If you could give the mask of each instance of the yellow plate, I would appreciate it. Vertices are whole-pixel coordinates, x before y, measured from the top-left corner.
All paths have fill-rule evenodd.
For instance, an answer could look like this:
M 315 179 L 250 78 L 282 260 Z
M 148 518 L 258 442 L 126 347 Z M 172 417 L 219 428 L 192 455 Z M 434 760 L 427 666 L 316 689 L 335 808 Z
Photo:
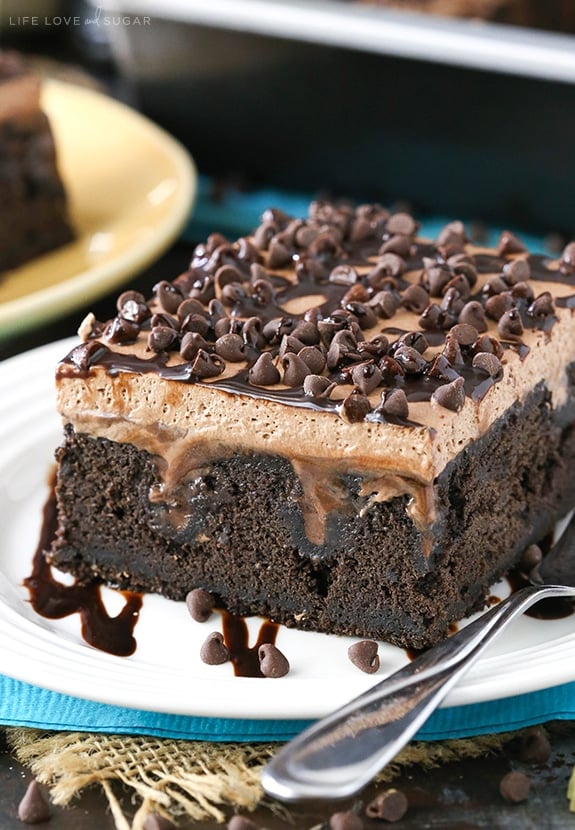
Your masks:
M 5 273 L 0 279 L 0 338 L 46 322 L 86 304 L 124 282 L 160 255 L 177 236 L 189 215 L 195 197 L 197 178 L 194 164 L 185 149 L 164 131 L 130 108 L 98 92 L 56 81 L 46 81 L 43 88 L 43 106 L 50 119 L 57 147 L 59 168 L 69 196 L 70 213 L 76 236 L 74 242 Z

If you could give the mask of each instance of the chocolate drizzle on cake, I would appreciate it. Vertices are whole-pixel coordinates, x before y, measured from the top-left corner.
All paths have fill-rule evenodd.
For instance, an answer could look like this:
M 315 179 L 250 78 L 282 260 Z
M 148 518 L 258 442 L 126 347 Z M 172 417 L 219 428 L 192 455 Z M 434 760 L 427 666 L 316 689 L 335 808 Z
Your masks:
M 211 385 L 225 392 L 281 402 L 286 405 L 334 412 L 350 422 L 368 421 L 420 426 L 409 417 L 409 404 L 415 401 L 452 402 L 453 396 L 438 390 L 451 385 L 473 401 L 479 401 L 504 374 L 504 350 L 513 349 L 524 359 L 529 350 L 522 339 L 523 330 L 536 329 L 548 333 L 556 322 L 554 298 L 547 290 L 536 296 L 530 281 L 573 283 L 575 278 L 569 246 L 559 262 L 528 254 L 513 234 L 503 233 L 496 253 L 472 252 L 460 221 L 447 224 L 433 244 L 416 239 L 418 224 L 406 213 L 391 214 L 378 204 L 353 208 L 314 201 L 306 219 L 294 219 L 277 210 L 267 210 L 253 236 L 232 243 L 217 233 L 196 248 L 188 270 L 171 282 L 158 282 L 151 303 L 135 291 L 124 292 L 117 301 L 118 316 L 106 324 L 91 323 L 86 340 L 59 365 L 60 376 L 88 376 L 98 365 L 114 376 L 120 372 L 155 373 L 166 380 Z M 394 389 L 404 391 L 408 406 L 393 412 L 385 403 Z M 414 324 L 409 328 L 392 324 L 398 315 Z

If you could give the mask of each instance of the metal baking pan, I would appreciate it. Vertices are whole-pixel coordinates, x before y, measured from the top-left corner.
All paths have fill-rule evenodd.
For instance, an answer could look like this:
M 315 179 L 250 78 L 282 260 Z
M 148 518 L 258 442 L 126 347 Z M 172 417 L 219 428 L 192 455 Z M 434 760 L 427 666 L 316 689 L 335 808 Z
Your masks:
M 575 230 L 575 36 L 505 25 L 395 11 L 337 0 L 104 0 L 104 14 L 131 15 L 133 24 L 107 26 L 117 63 L 136 88 L 140 107 L 187 143 L 202 170 L 220 177 L 239 175 L 249 182 L 386 201 L 409 200 L 418 211 L 437 212 L 572 234 Z

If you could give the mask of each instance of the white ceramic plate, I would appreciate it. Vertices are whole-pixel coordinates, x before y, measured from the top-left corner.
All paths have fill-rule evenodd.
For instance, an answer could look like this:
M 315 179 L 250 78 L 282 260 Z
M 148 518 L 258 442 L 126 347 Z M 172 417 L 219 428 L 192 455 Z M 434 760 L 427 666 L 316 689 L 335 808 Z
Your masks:
M 189 215 L 196 191 L 196 171 L 188 152 L 167 133 L 132 109 L 96 91 L 56 81 L 44 81 L 41 102 L 50 119 L 58 154 L 58 166 L 68 193 L 71 221 L 77 236 L 73 242 L 3 274 L 0 280 L 0 338 L 49 321 L 109 292 L 158 257 L 176 237 Z
M 167 713 L 236 718 L 283 719 L 316 718 L 341 705 L 408 660 L 403 650 L 381 644 L 381 668 L 377 676 L 362 674 L 348 661 L 346 651 L 353 639 L 296 631 L 280 628 L 277 645 L 290 658 L 291 672 L 283 679 L 234 678 L 231 665 L 209 666 L 200 662 L 199 649 L 210 630 L 222 630 L 218 613 L 206 624 L 193 623 L 183 603 L 175 603 L 156 596 L 146 596 L 135 631 L 138 647 L 130 658 L 115 657 L 86 645 L 81 638 L 77 616 L 54 622 L 35 615 L 21 582 L 30 572 L 33 552 L 36 548 L 54 450 L 60 440 L 61 429 L 53 405 L 53 370 L 56 362 L 66 354 L 74 341 L 62 341 L 24 354 L 0 364 L 0 387 L 3 391 L 0 407 L 0 638 L 1 670 L 7 675 L 60 692 L 107 703 Z M 575 640 L 575 618 L 542 622 L 528 617 L 518 620 L 447 698 L 444 705 L 475 703 L 545 688 L 575 679 L 575 666 L 572 657 Z M 123 602 L 120 596 L 106 589 L 106 600 L 111 611 Z M 254 640 L 261 621 L 254 618 L 248 622 Z M 497 586 L 493 592 L 503 597 L 504 586 Z

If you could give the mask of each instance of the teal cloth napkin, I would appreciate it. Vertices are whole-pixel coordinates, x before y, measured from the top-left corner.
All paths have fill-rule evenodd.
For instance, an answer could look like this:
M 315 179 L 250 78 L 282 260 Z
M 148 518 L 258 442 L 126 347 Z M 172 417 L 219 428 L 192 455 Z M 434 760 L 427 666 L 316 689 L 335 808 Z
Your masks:
M 165 714 L 98 703 L 54 692 L 0 675 L 0 723 L 7 726 L 23 726 L 56 731 L 81 731 L 114 734 L 134 734 L 192 740 L 248 742 L 287 741 L 300 732 L 312 721 L 300 720 L 262 720 L 213 718 Z M 422 740 L 435 740 L 460 738 L 506 731 L 558 719 L 575 719 L 575 683 L 569 683 L 549 689 L 488 702 L 436 710 L 415 738 Z
M 88 731 L 119 734 L 137 734 L 195 740 L 222 741 L 286 741 L 302 731 L 311 721 L 297 720 L 260 720 L 182 716 L 125 708 L 72 697 L 0 675 L 0 723 L 9 726 L 24 726 L 53 730 Z M 464 737 L 510 730 L 554 719 L 575 719 L 575 682 L 553 688 L 490 702 L 437 710 L 418 734 L 420 740 L 433 740 Z M 261 215 L 267 207 L 276 206 L 295 216 L 306 216 L 310 194 L 292 194 L 271 190 L 246 193 L 231 189 L 220 191 L 215 199 L 213 182 L 201 176 L 195 210 L 183 234 L 185 240 L 198 241 L 216 229 L 232 238 L 246 234 L 258 224 Z M 444 224 L 455 217 L 423 217 L 420 234 L 434 238 Z M 545 251 L 544 239 L 516 231 L 531 250 Z M 484 243 L 495 245 L 502 228 L 489 228 Z

